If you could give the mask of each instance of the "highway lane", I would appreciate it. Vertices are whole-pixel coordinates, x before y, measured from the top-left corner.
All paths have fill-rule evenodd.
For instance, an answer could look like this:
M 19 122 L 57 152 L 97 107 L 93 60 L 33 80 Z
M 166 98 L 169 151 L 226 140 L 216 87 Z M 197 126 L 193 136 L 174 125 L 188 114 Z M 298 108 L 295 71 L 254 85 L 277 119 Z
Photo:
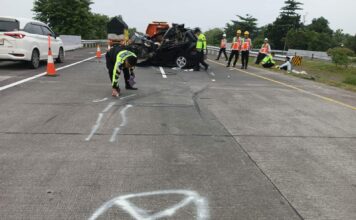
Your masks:
M 194 72 L 154 67 L 136 69 L 139 91 L 124 91 L 120 99 L 110 98 L 110 86 L 104 63 L 98 64 L 94 59 L 60 71 L 60 76 L 54 78 L 42 77 L 0 92 L 0 181 L 0 219 L 134 219 L 130 215 L 140 219 L 150 216 L 171 215 L 171 219 L 355 219 L 355 193 L 356 175 L 355 171 L 356 121 L 354 106 L 354 94 L 311 82 L 251 68 L 243 72 L 237 69 L 227 69 L 214 61 L 209 72 Z M 89 49 L 72 52 L 73 61 L 82 60 L 93 55 Z M 22 71 L 35 76 L 34 72 L 15 68 L 13 74 L 24 77 Z

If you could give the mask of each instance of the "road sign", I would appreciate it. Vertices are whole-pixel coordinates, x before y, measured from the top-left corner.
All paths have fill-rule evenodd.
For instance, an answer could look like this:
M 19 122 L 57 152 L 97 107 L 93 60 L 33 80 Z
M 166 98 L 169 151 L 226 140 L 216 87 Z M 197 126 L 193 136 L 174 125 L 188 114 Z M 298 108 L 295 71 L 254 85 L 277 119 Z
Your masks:
M 301 66 L 303 57 L 299 56 L 294 56 L 292 59 L 292 64 L 296 66 Z

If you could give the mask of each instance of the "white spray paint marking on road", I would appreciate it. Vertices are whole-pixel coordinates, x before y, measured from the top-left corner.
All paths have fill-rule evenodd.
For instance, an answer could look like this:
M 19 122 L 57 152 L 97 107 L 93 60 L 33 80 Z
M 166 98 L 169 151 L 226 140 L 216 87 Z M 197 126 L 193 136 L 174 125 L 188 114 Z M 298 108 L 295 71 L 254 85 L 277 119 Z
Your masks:
M 85 140 L 88 141 L 92 140 L 91 139 L 94 135 L 100 126 L 102 118 L 103 118 L 103 113 L 99 113 L 98 116 L 96 123 L 93 127 L 90 134 L 89 135 Z
M 103 214 L 112 207 L 117 206 L 131 215 L 134 219 L 139 220 L 156 220 L 173 216 L 178 210 L 193 203 L 196 207 L 196 220 L 208 220 L 210 216 L 209 217 L 209 212 L 208 203 L 204 197 L 202 197 L 197 193 L 193 191 L 183 190 L 163 190 L 165 191 L 145 192 L 146 193 L 133 194 L 117 197 L 109 201 L 96 210 L 94 214 L 88 220 L 95 220 Z M 174 205 L 163 210 L 153 214 L 149 214 L 149 212 L 143 209 L 139 208 L 129 200 L 134 198 L 154 196 L 171 195 L 178 195 L 176 194 L 185 196 L 185 198 L 178 203 Z
M 124 108 L 120 111 L 121 121 L 122 121 L 119 127 L 114 128 L 113 134 L 112 135 L 110 139 L 110 142 L 115 142 L 119 131 L 120 131 L 120 128 L 126 126 L 127 122 L 126 112 L 129 108 L 133 107 L 133 106 L 129 104 L 130 105 L 126 105 L 125 108 Z
M 132 94 L 121 98 L 119 99 L 122 100 L 132 97 L 136 96 L 136 94 Z
M 91 102 L 95 103 L 103 102 L 107 100 L 108 100 L 108 98 L 105 98 L 101 99 L 96 99 Z
M 213 82 L 216 82 L 216 80 L 214 79 L 210 80 Z
M 110 102 L 106 108 L 101 112 L 104 113 L 105 113 L 109 111 L 115 104 L 115 102 Z
M 38 78 L 46 75 L 47 73 L 48 72 L 44 72 L 39 74 L 22 80 L 12 83 L 11 84 L 0 87 L 0 91 L 2 91 L 16 86 L 24 83 Z M 91 57 L 89 58 L 88 58 L 78 62 L 76 62 L 72 64 L 58 68 L 55 70 L 57 71 L 68 68 L 73 66 L 87 61 L 95 58 L 96 57 Z
M 160 66 L 159 68 L 161 72 L 163 78 L 167 78 L 167 76 L 163 68 Z

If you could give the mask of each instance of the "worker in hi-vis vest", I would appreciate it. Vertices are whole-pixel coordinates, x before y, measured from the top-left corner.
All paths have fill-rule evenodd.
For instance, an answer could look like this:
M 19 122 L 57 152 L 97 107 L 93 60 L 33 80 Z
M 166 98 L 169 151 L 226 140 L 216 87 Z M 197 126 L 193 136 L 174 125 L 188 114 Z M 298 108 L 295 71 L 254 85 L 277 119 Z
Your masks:
M 121 50 L 117 55 L 116 60 L 111 77 L 110 77 L 112 84 L 112 96 L 117 97 L 120 95 L 119 80 L 119 78 L 121 74 L 121 72 L 124 72 L 124 74 L 129 74 L 130 76 L 130 72 L 134 66 L 136 66 L 137 61 L 137 57 L 133 52 L 126 50 Z
M 220 44 L 220 48 L 218 56 L 216 60 L 220 60 L 219 59 L 222 53 L 223 53 L 227 62 L 228 58 L 226 52 L 227 41 L 226 38 L 226 34 L 224 33 L 221 40 Z
M 263 45 L 262 45 L 257 57 L 256 62 L 254 63 L 258 64 L 267 56 L 271 53 L 271 48 L 269 43 L 268 42 L 268 38 L 265 38 L 264 41 Z
M 241 30 L 237 30 L 236 35 L 233 39 L 231 47 L 231 51 L 229 59 L 227 66 L 228 67 L 230 67 L 231 62 L 234 57 L 235 57 L 234 64 L 233 62 L 233 67 L 235 67 L 237 62 L 239 58 L 239 54 L 241 49 Z
M 206 71 L 209 67 L 209 65 L 204 61 L 205 57 L 205 52 L 207 49 L 207 43 L 205 35 L 203 34 L 199 28 L 197 28 L 194 30 L 194 34 L 198 37 L 196 45 L 197 56 L 196 63 L 194 69 L 194 71 L 200 71 L 200 64 L 202 64 L 205 68 Z
M 273 53 L 269 54 L 263 58 L 261 62 L 260 62 L 264 68 L 270 68 L 274 66 L 275 66 L 276 63 L 273 58 L 275 54 L 272 52 Z
M 244 38 L 242 38 L 241 43 L 241 58 L 242 64 L 241 69 L 247 69 L 248 65 L 249 57 L 249 53 L 252 48 L 252 43 L 250 38 L 249 37 L 249 33 L 250 32 L 246 31 L 244 33 Z

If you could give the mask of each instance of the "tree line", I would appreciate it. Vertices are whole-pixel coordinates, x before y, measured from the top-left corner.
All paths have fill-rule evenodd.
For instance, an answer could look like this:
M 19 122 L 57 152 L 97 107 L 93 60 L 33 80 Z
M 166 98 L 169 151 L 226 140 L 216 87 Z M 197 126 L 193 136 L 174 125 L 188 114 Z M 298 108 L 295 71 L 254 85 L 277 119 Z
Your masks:
M 335 31 L 330 28 L 328 19 L 322 17 L 313 19 L 311 24 L 307 25 L 302 20 L 301 15 L 297 13 L 302 9 L 303 4 L 295 0 L 286 0 L 284 5 L 281 9 L 280 13 L 273 23 L 260 27 L 256 26 L 258 20 L 248 13 L 246 16 L 237 15 L 237 19 L 227 23 L 225 28 L 214 28 L 205 32 L 209 44 L 215 45 L 219 45 L 223 33 L 226 33 L 229 41 L 235 36 L 236 30 L 249 31 L 254 44 L 258 46 L 263 43 L 264 38 L 269 38 L 270 42 L 272 48 L 278 50 L 296 49 L 318 51 L 326 51 L 331 48 L 340 47 L 350 48 L 356 54 L 356 35 L 345 34 L 341 28 Z

